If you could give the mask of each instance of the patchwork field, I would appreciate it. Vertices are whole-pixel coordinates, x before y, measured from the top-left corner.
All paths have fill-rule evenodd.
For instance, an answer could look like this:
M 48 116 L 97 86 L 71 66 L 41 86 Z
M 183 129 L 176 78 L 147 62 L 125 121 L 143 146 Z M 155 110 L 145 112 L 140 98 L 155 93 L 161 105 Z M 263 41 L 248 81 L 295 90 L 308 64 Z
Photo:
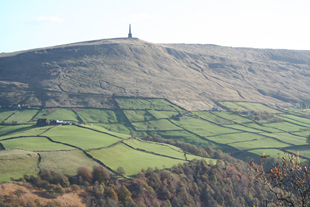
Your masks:
M 277 153 L 289 152 L 295 154 L 297 150 L 306 160 L 310 158 L 309 150 L 310 146 L 306 142 L 306 138 L 310 133 L 310 119 L 299 116 L 295 113 L 289 114 L 289 110 L 283 111 L 276 110 L 259 103 L 225 102 L 219 102 L 229 111 L 202 111 L 192 112 L 186 111 L 164 99 L 118 98 L 115 99 L 120 108 L 115 110 L 84 108 L 86 109 L 36 108 L 24 109 L 20 110 L 0 109 L 0 119 L 5 120 L 5 125 L 0 125 L 0 161 L 3 157 L 14 156 L 24 156 L 30 167 L 25 170 L 21 162 L 21 169 L 9 168 L 5 172 L 0 170 L 0 181 L 9 180 L 8 174 L 13 173 L 16 177 L 21 176 L 24 172 L 36 174 L 38 167 L 58 170 L 64 173 L 74 174 L 77 167 L 82 166 L 92 167 L 100 161 L 113 170 L 123 166 L 129 177 L 139 172 L 142 168 L 146 169 L 150 167 L 167 168 L 179 163 L 186 162 L 183 150 L 171 145 L 143 141 L 139 139 L 128 139 L 132 137 L 142 137 L 147 135 L 160 136 L 165 139 L 189 143 L 205 149 L 209 146 L 231 154 L 237 158 L 244 159 L 259 159 L 263 152 L 277 160 Z M 45 118 L 88 124 L 37 127 L 29 120 L 36 120 L 40 118 Z M 271 116 L 282 118 L 269 121 L 255 121 L 245 114 L 239 113 L 241 111 L 252 111 L 261 113 L 267 113 Z M 11 166 L 9 159 L 3 159 L 0 163 Z M 193 155 L 187 154 L 187 160 L 198 158 Z M 8 124 L 14 120 L 21 124 Z M 42 156 L 38 164 L 38 152 Z M 238 113 L 233 111 L 238 109 Z M 27 155 L 28 151 L 31 156 Z

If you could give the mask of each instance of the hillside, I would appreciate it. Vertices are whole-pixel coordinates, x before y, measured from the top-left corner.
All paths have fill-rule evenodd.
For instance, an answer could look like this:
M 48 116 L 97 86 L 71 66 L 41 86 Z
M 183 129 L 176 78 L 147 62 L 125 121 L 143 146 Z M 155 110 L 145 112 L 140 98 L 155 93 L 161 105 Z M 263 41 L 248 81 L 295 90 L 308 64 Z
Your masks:
M 4 106 L 15 103 L 46 106 L 51 107 L 79 107 L 118 108 L 113 97 L 118 96 L 164 98 L 188 110 L 203 110 L 212 108 L 216 104 L 212 101 L 219 101 L 224 100 L 262 102 L 272 106 L 280 106 L 289 102 L 295 102 L 309 100 L 310 84 L 309 75 L 310 51 L 298 51 L 223 47 L 212 45 L 162 44 L 155 44 L 137 39 L 117 38 L 85 42 L 11 53 L 0 53 L 0 105 Z

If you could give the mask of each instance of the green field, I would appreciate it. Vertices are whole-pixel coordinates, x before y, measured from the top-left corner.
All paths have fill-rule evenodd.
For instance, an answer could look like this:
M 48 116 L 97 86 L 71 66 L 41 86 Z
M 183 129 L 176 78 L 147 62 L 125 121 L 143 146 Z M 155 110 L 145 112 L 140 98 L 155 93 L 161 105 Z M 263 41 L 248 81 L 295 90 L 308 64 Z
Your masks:
M 117 123 L 118 121 L 117 116 L 113 110 L 109 110 L 91 109 L 82 109 L 81 111 L 77 111 L 77 113 L 84 123 L 99 123 L 97 122 L 104 123 Z
M 121 166 L 127 171 L 127 176 L 131 176 L 143 169 L 150 167 L 166 168 L 181 162 L 186 162 L 183 151 L 171 145 L 143 141 L 139 139 L 128 139 L 133 137 L 142 137 L 148 135 L 161 136 L 165 139 L 189 143 L 205 149 L 209 146 L 233 154 L 237 158 L 245 160 L 247 156 L 259 158 L 263 152 L 277 159 L 276 152 L 289 151 L 300 151 L 300 155 L 310 158 L 309 146 L 306 142 L 306 138 L 310 133 L 310 119 L 293 114 L 281 113 L 260 103 L 220 102 L 227 107 L 236 108 L 240 111 L 267 111 L 283 118 L 282 122 L 271 123 L 261 122 L 257 123 L 245 116 L 232 112 L 224 112 L 204 111 L 179 113 L 183 109 L 163 99 L 117 98 L 120 109 L 111 110 L 103 109 L 81 109 L 45 108 L 41 109 L 37 108 L 24 109 L 16 111 L 8 109 L 0 109 L 0 119 L 7 119 L 11 114 L 15 113 L 6 121 L 7 125 L 0 125 L 0 141 L 6 150 L 0 149 L 0 161 L 4 156 L 2 152 L 27 150 L 35 155 L 40 154 L 42 158 L 39 167 L 47 168 L 66 173 L 73 174 L 80 165 L 90 167 L 98 163 L 76 148 L 81 148 L 114 170 Z M 68 125 L 36 127 L 35 122 L 38 118 L 56 119 L 72 122 L 80 122 L 89 123 L 78 126 Z M 10 179 L 7 175 L 0 172 L 0 180 Z M 20 177 L 25 170 L 20 172 L 16 170 L 13 174 Z M 188 160 L 198 158 L 193 155 L 187 154 Z M 24 124 L 8 125 L 16 120 Z M 35 168 L 28 173 L 34 173 L 39 169 Z M 26 124 L 35 116 L 35 121 L 30 123 Z M 131 147 L 124 145 L 122 141 Z
M 123 142 L 130 146 L 137 149 L 141 149 L 149 152 L 153 152 L 157 154 L 165 155 L 167 156 L 176 158 L 181 159 L 185 159 L 183 150 L 174 146 L 169 145 L 165 144 L 150 142 L 144 141 L 140 141 L 136 139 L 130 139 Z
M 39 165 L 40 168 L 44 168 L 57 171 L 58 172 L 64 173 L 72 175 L 75 175 L 79 167 L 83 166 L 87 167 L 91 169 L 94 165 L 99 165 L 98 163 L 85 155 L 82 151 L 78 150 L 73 150 L 69 151 L 60 151 L 44 152 L 40 152 L 41 157 L 41 161 Z
M 70 150 L 74 149 L 72 147 L 61 144 L 55 143 L 48 140 L 47 138 L 43 137 L 24 137 L 22 138 L 18 138 L 1 141 L 2 145 L 7 149 L 18 149 L 32 151 L 43 151 L 62 150 Z
M 168 120 L 164 119 L 159 119 L 161 120 L 156 120 L 144 122 L 135 122 L 131 124 L 134 126 L 135 130 L 140 131 L 144 131 L 161 130 L 181 130 L 181 129 L 172 123 Z
M 15 112 L 15 110 L 9 109 L 0 108 L 0 122 L 2 122 L 3 121 Z
M 6 122 L 11 123 L 9 122 L 16 121 L 18 123 L 26 123 L 30 121 L 31 121 L 31 120 L 39 111 L 39 109 L 19 109 L 21 110 L 17 110 L 11 117 L 6 120 Z
M 44 109 L 37 115 L 35 119 L 37 120 L 38 119 L 44 118 L 52 120 L 61 120 L 69 122 L 80 122 L 80 121 L 77 116 L 73 111 L 68 109 L 54 108 L 48 108 Z
M 55 141 L 62 142 L 60 143 L 65 143 L 84 149 L 84 150 L 89 149 L 95 148 L 106 147 L 122 139 L 114 137 L 113 136 L 98 132 L 80 127 L 75 126 L 71 125 L 73 126 L 60 126 L 53 129 L 44 134 L 44 135 L 49 137 Z
M 7 150 L 3 151 L 0 151 L 0 182 L 9 181 L 10 181 L 10 177 L 14 177 L 16 179 L 23 177 L 23 174 L 36 174 L 40 171 L 37 167 L 38 160 L 39 158 L 38 154 L 33 152 L 21 150 Z
M 126 176 L 132 176 L 138 173 L 142 169 L 146 169 L 149 167 L 153 168 L 158 167 L 159 169 L 170 168 L 175 164 L 187 162 L 185 161 L 174 159 L 168 158 L 136 150 L 130 148 L 123 144 L 118 144 L 109 148 L 98 150 L 93 150 L 89 152 L 92 156 L 104 163 L 108 166 L 115 170 L 120 166 L 124 168 L 126 172 Z
M 124 110 L 125 115 L 126 115 L 130 122 L 136 122 L 147 121 L 155 119 L 155 117 L 147 111 L 145 110 Z
M 241 111 L 257 111 L 255 112 L 262 111 L 260 112 L 265 111 L 271 113 L 281 113 L 280 111 L 273 109 L 260 103 L 241 102 L 219 102 L 220 104 L 225 106 L 232 110 Z

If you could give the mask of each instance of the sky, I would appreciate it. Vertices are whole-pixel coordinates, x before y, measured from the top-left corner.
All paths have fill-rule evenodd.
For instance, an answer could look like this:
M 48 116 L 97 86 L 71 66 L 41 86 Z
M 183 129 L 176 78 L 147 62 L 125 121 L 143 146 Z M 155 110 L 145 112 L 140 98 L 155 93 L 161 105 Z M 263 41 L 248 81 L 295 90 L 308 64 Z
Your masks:
M 309 24 L 310 18 L 310 0 L 149 0 L 43 0 L 0 0 L 0 52 L 10 52 L 72 43 L 93 40 L 123 37 L 127 37 L 129 24 L 131 24 L 133 37 L 154 43 L 214 44 L 223 46 L 238 47 L 265 48 L 281 49 L 310 50 L 310 28 Z

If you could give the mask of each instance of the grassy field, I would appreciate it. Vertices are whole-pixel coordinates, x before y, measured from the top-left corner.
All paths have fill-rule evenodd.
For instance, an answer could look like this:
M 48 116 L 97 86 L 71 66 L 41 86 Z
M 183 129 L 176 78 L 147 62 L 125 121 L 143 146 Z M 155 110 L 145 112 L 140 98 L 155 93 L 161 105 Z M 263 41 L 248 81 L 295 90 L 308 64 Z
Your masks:
M 137 122 L 153 120 L 156 118 L 154 116 L 147 111 L 145 110 L 124 110 L 125 115 L 126 115 L 130 122 Z
M 202 111 L 198 112 L 194 112 L 192 113 L 202 118 L 218 124 L 225 125 L 234 124 L 234 122 L 233 121 L 222 118 L 215 115 L 211 112 L 205 111 Z
M 0 108 L 0 122 L 1 122 L 3 121 L 15 112 L 15 110 L 3 108 Z M 7 123 L 9 123 L 8 121 Z
M 126 172 L 126 176 L 132 176 L 138 173 L 142 169 L 146 169 L 150 167 L 154 168 L 157 167 L 160 169 L 169 168 L 176 164 L 185 162 L 187 161 L 178 160 L 164 157 L 132 149 L 123 144 L 118 144 L 110 148 L 98 150 L 93 150 L 89 152 L 92 156 L 101 161 L 114 170 L 115 170 L 120 166 L 124 168 Z
M 117 100 L 121 109 L 129 109 L 136 110 L 134 109 L 147 110 L 154 110 L 173 111 L 183 111 L 179 107 L 163 99 L 150 99 L 130 98 L 117 98 Z
M 161 120 L 156 120 L 144 122 L 133 122 L 132 125 L 134 126 L 135 130 L 140 131 L 144 131 L 161 130 L 181 130 L 180 128 L 176 126 L 172 123 L 169 121 L 165 119 L 159 119 Z
M 219 102 L 219 103 L 232 110 L 241 111 L 265 111 L 271 113 L 281 113 L 280 111 L 273 109 L 260 103 L 256 103 L 242 102 Z
M 1 142 L 3 146 L 7 149 L 18 149 L 32 151 L 44 151 L 63 150 L 71 150 L 75 148 L 61 144 L 55 143 L 54 143 L 48 140 L 47 138 L 43 137 L 25 137 L 23 138 L 19 138 L 2 141 Z
M 33 152 L 21 150 L 6 150 L 4 151 L 0 151 L 0 182 L 10 181 L 10 177 L 14 177 L 16 179 L 23 177 L 23 174 L 36 174 L 40 171 L 37 167 L 38 160 L 39 158 L 38 154 Z
M 97 122 L 106 123 L 118 123 L 117 116 L 113 110 L 109 110 L 91 109 L 84 109 L 80 111 L 77 111 L 77 113 L 84 123 L 99 123 Z
M 122 140 L 115 137 L 102 133 L 75 126 L 71 125 L 73 126 L 60 126 L 53 129 L 44 134 L 44 135 L 49 137 L 55 141 L 65 143 L 84 149 L 84 150 L 89 149 L 95 148 L 106 147 L 120 140 Z
M 290 114 L 281 113 L 261 104 L 234 102 L 221 102 L 228 107 L 239 107 L 238 110 L 259 110 L 277 114 L 277 116 L 282 117 L 285 121 L 273 123 L 257 123 L 243 115 L 230 112 L 217 112 L 209 111 L 189 112 L 178 119 L 174 117 L 180 113 L 180 108 L 163 99 L 146 99 L 118 98 L 117 100 L 121 109 L 112 110 L 98 109 L 74 109 L 75 112 L 70 109 L 44 108 L 35 119 L 41 118 L 58 119 L 74 122 L 87 122 L 92 124 L 76 126 L 53 126 L 37 127 L 31 124 L 5 125 L 0 125 L 0 141 L 6 149 L 37 151 L 42 155 L 40 166 L 72 174 L 81 164 L 90 168 L 97 163 L 75 148 L 80 148 L 85 150 L 108 166 L 114 169 L 120 166 L 124 167 L 130 177 L 143 168 L 151 167 L 166 168 L 185 160 L 183 151 L 176 147 L 163 144 L 140 141 L 136 139 L 129 139 L 133 135 L 138 137 L 148 135 L 159 135 L 166 139 L 185 142 L 207 149 L 208 146 L 227 152 L 235 154 L 237 158 L 246 159 L 247 156 L 259 158 L 262 152 L 270 154 L 273 158 L 277 158 L 276 152 L 288 150 L 292 152 L 299 150 L 301 155 L 310 158 L 306 138 L 310 133 L 310 119 Z M 8 121 L 16 119 L 26 123 L 39 112 L 40 108 L 33 108 L 16 111 L 5 109 L 0 109 L 0 116 L 7 118 L 10 114 L 15 113 Z M 111 147 L 106 147 L 121 141 L 136 149 L 130 148 L 121 143 Z M 61 143 L 52 143 L 45 136 Z M 188 159 L 195 159 L 194 155 L 187 154 Z M 155 155 L 156 154 L 172 157 L 176 159 Z M 30 136 L 26 138 L 15 138 L 20 136 Z M 73 145 L 71 147 L 63 144 Z M 2 179 L 7 175 L 3 174 Z M 9 140 L 2 139 L 13 138 Z M 16 172 L 16 175 L 22 173 Z
M 9 122 L 16 121 L 18 123 L 26 123 L 30 121 L 31 121 L 31 120 L 39 111 L 39 109 L 19 109 L 21 110 L 17 110 L 10 118 L 5 121 L 9 123 L 11 123 Z
M 64 151 L 40 152 L 41 157 L 41 161 L 39 165 L 40 168 L 44 168 L 57 171 L 65 174 L 74 175 L 76 174 L 78 168 L 82 166 L 87 167 L 91 169 L 94 165 L 99 165 L 97 162 L 91 159 L 85 155 L 82 151 L 78 150 L 72 150 L 70 151 Z
M 37 115 L 35 119 L 38 120 L 36 119 L 44 118 L 52 120 L 61 120 L 71 122 L 80 122 L 80 121 L 77 116 L 73 111 L 68 109 L 54 108 L 48 108 L 44 109 Z
M 174 146 L 158 143 L 142 141 L 140 141 L 136 139 L 125 140 L 124 142 L 132 147 L 137 149 L 141 149 L 149 152 L 153 152 L 157 154 L 165 155 L 167 156 L 176 158 L 181 159 L 185 159 L 183 150 Z

